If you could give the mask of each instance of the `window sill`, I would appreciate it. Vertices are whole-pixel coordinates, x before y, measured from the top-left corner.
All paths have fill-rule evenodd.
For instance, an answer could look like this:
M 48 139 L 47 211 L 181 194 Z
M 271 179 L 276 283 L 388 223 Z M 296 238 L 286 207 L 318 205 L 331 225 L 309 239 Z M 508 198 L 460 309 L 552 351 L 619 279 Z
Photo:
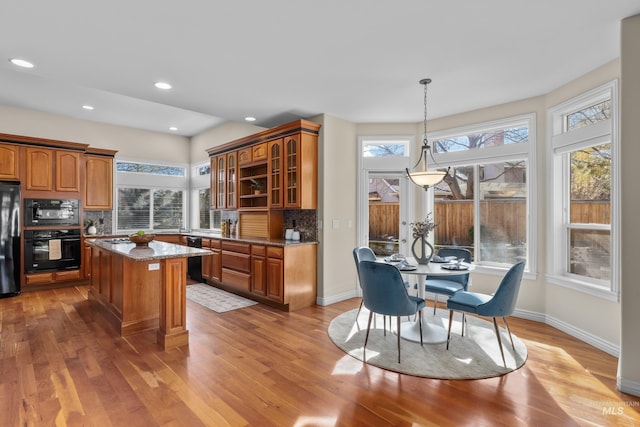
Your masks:
M 577 280 L 573 280 L 563 276 L 551 275 L 547 275 L 547 282 L 559 286 L 570 289 L 609 301 L 619 302 L 619 295 L 608 289 Z

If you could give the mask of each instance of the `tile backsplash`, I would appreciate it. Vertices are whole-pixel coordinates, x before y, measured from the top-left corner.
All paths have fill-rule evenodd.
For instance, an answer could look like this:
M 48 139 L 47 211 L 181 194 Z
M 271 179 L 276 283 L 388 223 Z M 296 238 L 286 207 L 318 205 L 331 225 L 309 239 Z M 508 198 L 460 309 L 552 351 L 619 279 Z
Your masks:
M 292 228 L 300 232 L 302 242 L 303 241 L 317 241 L 317 210 L 286 210 L 284 213 L 284 229 Z
M 110 210 L 106 211 L 85 211 L 84 214 L 85 225 L 88 220 L 92 220 L 96 222 L 97 234 L 112 234 L 112 224 L 113 212 Z M 83 225 L 85 233 L 87 227 Z

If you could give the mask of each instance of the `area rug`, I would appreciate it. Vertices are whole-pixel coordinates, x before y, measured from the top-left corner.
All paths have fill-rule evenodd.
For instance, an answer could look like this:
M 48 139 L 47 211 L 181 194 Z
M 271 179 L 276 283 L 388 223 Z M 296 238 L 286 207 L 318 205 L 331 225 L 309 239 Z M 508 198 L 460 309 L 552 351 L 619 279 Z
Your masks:
M 468 314 L 464 337 L 461 336 L 461 315 L 456 312 L 452 329 L 452 337 L 448 351 L 445 344 L 426 344 L 422 347 L 418 344 L 401 338 L 401 364 L 397 360 L 397 336 L 395 330 L 396 318 L 392 318 L 393 332 L 388 331 L 384 336 L 382 315 L 376 318 L 375 329 L 373 320 L 366 350 L 366 363 L 375 366 L 400 373 L 423 377 L 442 379 L 479 379 L 499 376 L 514 371 L 523 365 L 527 358 L 527 349 L 518 337 L 512 334 L 515 348 L 514 352 L 506 329 L 500 328 L 506 365 L 502 361 L 493 324 Z M 363 349 L 369 312 L 363 308 L 356 323 L 357 309 L 348 311 L 334 318 L 329 325 L 328 333 L 332 341 L 341 349 L 354 358 L 363 361 Z M 436 315 L 429 309 L 429 323 L 436 324 L 448 328 L 448 310 L 438 309 Z M 387 318 L 387 330 L 390 325 Z
M 218 313 L 221 313 L 254 305 L 259 303 L 205 284 L 195 284 L 187 286 L 186 298 Z

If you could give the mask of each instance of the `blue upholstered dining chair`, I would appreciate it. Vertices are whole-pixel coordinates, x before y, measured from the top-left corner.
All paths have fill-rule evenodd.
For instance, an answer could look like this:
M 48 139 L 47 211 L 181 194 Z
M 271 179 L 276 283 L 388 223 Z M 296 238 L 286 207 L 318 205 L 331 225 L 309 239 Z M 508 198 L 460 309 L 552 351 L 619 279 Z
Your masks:
M 498 343 L 504 364 L 506 365 L 501 339 L 496 317 L 502 317 L 504 323 L 508 332 L 514 351 L 515 347 L 506 317 L 512 315 L 515 307 L 524 270 L 525 262 L 521 261 L 513 265 L 507 272 L 501 281 L 493 295 L 464 291 L 457 292 L 447 300 L 447 307 L 450 311 L 447 344 L 447 350 L 449 347 L 454 311 L 459 311 L 463 313 L 472 313 L 481 316 L 492 317 Z
M 418 313 L 421 342 L 422 346 L 422 318 L 421 311 L 425 306 L 424 299 L 408 295 L 405 285 L 399 270 L 395 266 L 377 262 L 367 261 L 361 261 L 359 265 L 360 283 L 362 288 L 364 306 L 370 311 L 363 351 L 363 358 L 368 340 L 372 317 L 376 313 L 386 316 L 397 316 L 397 331 L 398 363 L 400 363 L 400 317 L 413 315 Z
M 360 247 L 353 248 L 353 255 L 356 267 L 359 282 L 361 282 L 360 276 L 359 265 L 360 261 L 375 261 L 376 259 L 375 254 L 371 248 L 364 246 Z M 362 300 L 357 313 L 356 318 L 357 319 L 359 315 L 363 305 L 364 300 Z
M 434 294 L 434 315 L 436 312 L 438 300 L 438 295 L 445 295 L 449 297 L 461 290 L 467 291 L 469 279 L 469 272 L 457 275 L 437 276 L 431 276 L 427 275 L 425 282 L 425 291 Z M 441 247 L 436 255 L 443 258 L 453 256 L 466 262 L 470 263 L 472 259 L 472 254 L 468 249 L 456 247 Z

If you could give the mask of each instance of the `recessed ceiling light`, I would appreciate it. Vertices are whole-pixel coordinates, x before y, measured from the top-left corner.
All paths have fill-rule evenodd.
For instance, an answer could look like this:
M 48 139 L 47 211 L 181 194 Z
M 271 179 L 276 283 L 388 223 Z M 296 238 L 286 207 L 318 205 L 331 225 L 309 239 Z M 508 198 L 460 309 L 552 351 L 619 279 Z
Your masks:
M 256 121 L 256 118 L 251 116 L 247 116 L 246 118 L 245 116 L 245 121 L 252 122 Z
M 178 129 L 177 127 L 173 126 L 172 126 L 168 129 L 172 131 L 177 131 Z
M 86 110 L 94 110 L 94 107 L 90 105 L 82 105 L 82 108 Z
M 17 58 L 13 58 L 9 61 L 13 64 L 20 67 L 27 68 L 34 68 L 34 64 L 26 60 Z
M 171 84 L 164 82 L 159 81 L 154 84 L 156 88 L 164 90 L 168 90 L 172 88 Z

